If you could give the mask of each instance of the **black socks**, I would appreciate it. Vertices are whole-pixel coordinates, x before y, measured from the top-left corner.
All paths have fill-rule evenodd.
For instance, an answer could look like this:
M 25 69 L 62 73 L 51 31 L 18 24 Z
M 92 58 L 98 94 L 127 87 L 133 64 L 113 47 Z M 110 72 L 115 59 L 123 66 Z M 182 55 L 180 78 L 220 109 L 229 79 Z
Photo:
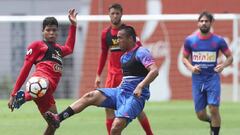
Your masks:
M 57 116 L 59 116 L 59 120 L 62 121 L 67 118 L 75 114 L 74 113 L 74 112 L 70 106 L 67 108 L 62 112 Z
M 219 133 L 220 127 L 212 127 L 211 125 L 211 135 L 219 135 Z

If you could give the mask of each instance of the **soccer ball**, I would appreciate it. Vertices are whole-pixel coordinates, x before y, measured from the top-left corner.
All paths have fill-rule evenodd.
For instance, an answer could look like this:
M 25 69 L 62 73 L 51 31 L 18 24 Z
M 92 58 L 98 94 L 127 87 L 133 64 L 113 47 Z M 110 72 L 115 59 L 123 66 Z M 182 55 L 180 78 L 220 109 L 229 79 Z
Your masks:
M 45 79 L 40 77 L 31 77 L 26 84 L 26 91 L 34 98 L 38 98 L 43 96 L 43 94 L 44 96 L 48 88 L 48 80 Z

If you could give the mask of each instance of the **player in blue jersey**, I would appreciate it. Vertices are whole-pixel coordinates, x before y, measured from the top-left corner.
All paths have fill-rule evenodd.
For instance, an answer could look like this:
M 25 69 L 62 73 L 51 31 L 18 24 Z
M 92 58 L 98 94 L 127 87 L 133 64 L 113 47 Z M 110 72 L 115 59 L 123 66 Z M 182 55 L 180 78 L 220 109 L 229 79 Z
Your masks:
M 115 88 L 99 88 L 86 94 L 78 100 L 72 104 L 65 110 L 59 114 L 54 114 L 50 112 L 46 112 L 45 114 L 48 119 L 48 122 L 52 124 L 53 127 L 58 128 L 60 124 L 60 122 L 73 115 L 82 111 L 87 107 L 91 105 L 108 108 L 115 109 L 115 116 L 114 121 L 111 128 L 111 135 L 120 135 L 123 129 L 134 119 L 142 112 L 145 104 L 145 101 L 149 99 L 150 95 L 149 88 L 149 84 L 157 77 L 158 73 L 157 67 L 154 61 L 152 56 L 148 50 L 136 44 L 136 37 L 135 30 L 130 26 L 124 26 L 117 34 L 118 39 L 121 50 L 125 52 L 121 58 L 121 65 L 123 73 L 123 79 L 119 87 Z
M 199 31 L 189 36 L 185 39 L 183 55 L 183 62 L 188 69 L 192 72 L 192 92 L 195 108 L 196 113 L 198 118 L 203 121 L 209 122 L 211 127 L 211 135 L 218 135 L 220 130 L 221 122 L 221 118 L 219 113 L 220 97 L 221 90 L 220 85 L 220 74 L 223 70 L 223 69 L 231 64 L 233 60 L 232 54 L 223 38 L 210 32 L 211 27 L 213 23 L 214 19 L 213 15 L 210 13 L 205 11 L 200 14 L 198 21 L 198 25 Z M 223 53 L 226 57 L 226 61 L 219 63 L 217 59 L 219 55 L 219 51 Z M 207 114 L 206 107 L 208 106 L 209 111 L 210 115 Z

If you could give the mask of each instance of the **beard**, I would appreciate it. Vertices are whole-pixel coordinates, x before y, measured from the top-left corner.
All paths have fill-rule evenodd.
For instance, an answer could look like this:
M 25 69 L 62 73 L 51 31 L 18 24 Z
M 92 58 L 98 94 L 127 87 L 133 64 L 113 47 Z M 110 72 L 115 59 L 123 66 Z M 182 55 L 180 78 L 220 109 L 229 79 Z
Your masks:
M 204 26 L 200 28 L 200 30 L 203 34 L 207 34 L 210 30 L 210 28 L 206 27 L 204 27 Z
M 118 25 L 121 23 L 121 20 L 115 20 L 117 21 L 112 20 L 111 22 L 113 23 L 111 24 Z

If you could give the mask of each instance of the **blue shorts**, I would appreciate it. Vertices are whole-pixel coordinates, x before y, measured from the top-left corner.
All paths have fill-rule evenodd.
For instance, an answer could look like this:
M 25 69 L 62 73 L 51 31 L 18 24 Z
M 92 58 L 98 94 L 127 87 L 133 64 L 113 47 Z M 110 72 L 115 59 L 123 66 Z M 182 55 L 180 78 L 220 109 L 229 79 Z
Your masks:
M 114 109 L 115 111 L 115 117 L 127 118 L 128 124 L 130 122 L 138 116 L 143 110 L 145 103 L 145 99 L 142 97 L 138 98 L 133 95 L 133 93 L 125 91 L 122 89 L 118 87 L 119 88 L 102 88 L 96 89 L 102 92 L 107 98 L 106 99 L 100 106 L 100 107 L 104 107 Z
M 218 106 L 220 105 L 220 99 L 221 89 L 220 78 L 219 74 L 213 74 L 215 75 L 203 76 L 202 78 L 193 76 L 192 85 L 192 93 L 195 107 L 195 111 L 197 112 L 201 111 L 205 109 L 207 105 L 211 105 Z

